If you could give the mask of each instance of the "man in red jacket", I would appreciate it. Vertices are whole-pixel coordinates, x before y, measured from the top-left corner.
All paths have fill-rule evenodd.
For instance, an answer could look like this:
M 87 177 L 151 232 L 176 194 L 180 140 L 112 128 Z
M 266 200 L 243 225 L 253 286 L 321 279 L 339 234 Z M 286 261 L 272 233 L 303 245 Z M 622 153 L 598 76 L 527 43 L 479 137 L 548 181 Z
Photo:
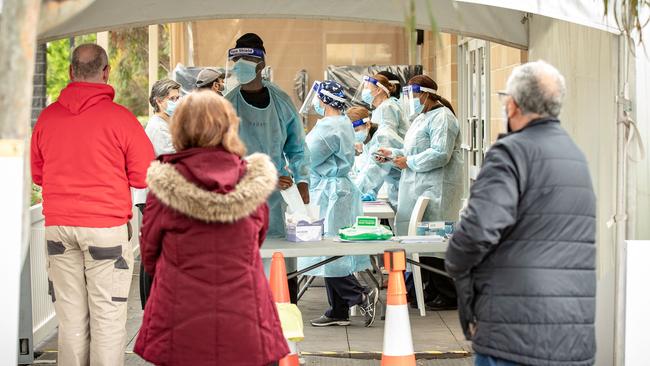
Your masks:
M 131 231 L 128 223 L 132 215 L 130 187 L 145 188 L 146 171 L 154 156 L 152 145 L 134 115 L 125 108 L 113 102 L 115 90 L 107 84 L 110 68 L 106 52 L 99 45 L 85 44 L 74 49 L 70 71 L 71 83 L 61 92 L 59 98 L 41 113 L 32 135 L 31 156 L 32 180 L 43 187 L 43 211 L 45 218 L 45 234 L 47 242 L 49 288 L 59 323 L 58 346 L 58 364 L 69 366 L 93 365 L 118 366 L 123 365 L 126 334 L 127 299 L 130 287 L 134 259 L 130 243 Z

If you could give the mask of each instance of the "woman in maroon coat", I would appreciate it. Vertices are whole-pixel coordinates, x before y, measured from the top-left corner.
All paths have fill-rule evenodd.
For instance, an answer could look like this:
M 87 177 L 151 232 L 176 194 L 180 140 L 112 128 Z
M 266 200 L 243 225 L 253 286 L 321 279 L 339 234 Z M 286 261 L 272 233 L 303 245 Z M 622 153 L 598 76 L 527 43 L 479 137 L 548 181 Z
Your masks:
M 238 135 L 238 118 L 229 102 L 213 92 L 198 92 L 186 97 L 177 108 L 171 127 L 172 139 L 177 153 L 160 157 L 149 168 L 147 182 L 150 189 L 146 205 L 141 236 L 141 255 L 146 271 L 155 274 L 150 298 L 146 305 L 143 322 L 135 346 L 135 352 L 148 361 L 157 365 L 264 366 L 274 363 L 289 352 L 262 265 L 259 249 L 265 238 L 268 222 L 268 208 L 265 202 L 278 183 L 276 170 L 267 155 L 255 154 L 243 160 L 245 149 Z

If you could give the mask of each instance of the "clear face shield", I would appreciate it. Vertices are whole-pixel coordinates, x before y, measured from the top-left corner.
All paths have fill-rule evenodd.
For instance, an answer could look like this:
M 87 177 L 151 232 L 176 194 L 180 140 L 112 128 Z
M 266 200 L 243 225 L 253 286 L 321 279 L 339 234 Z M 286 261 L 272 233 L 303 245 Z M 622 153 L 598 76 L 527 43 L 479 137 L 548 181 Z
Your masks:
M 324 89 L 321 81 L 315 81 L 299 111 L 301 115 L 305 116 L 309 114 L 314 114 L 320 116 L 324 116 L 325 111 L 324 102 L 321 102 L 319 95 L 326 97 L 334 101 L 339 102 L 345 104 L 347 102 L 345 98 L 334 94 L 329 91 Z
M 225 69 L 225 90 L 226 92 L 235 88 L 240 85 L 245 85 L 255 80 L 260 72 L 259 65 L 265 58 L 265 54 L 263 50 L 254 48 L 233 48 L 228 51 L 228 60 Z
M 319 101 L 319 98 L 317 97 L 319 88 L 322 81 L 315 81 L 312 86 L 303 103 L 299 111 L 299 115 L 306 116 L 310 114 L 317 114 L 314 107 L 314 103 Z
M 369 107 L 374 107 L 372 103 L 377 95 L 384 92 L 387 97 L 390 97 L 390 91 L 383 85 L 377 80 L 371 77 L 364 76 L 361 81 L 360 85 L 357 87 L 355 95 L 353 101 L 364 104 Z
M 404 115 L 410 119 L 414 118 L 422 112 L 424 108 L 424 104 L 422 102 L 420 98 L 423 93 L 435 94 L 436 90 L 418 85 L 419 84 L 414 84 L 404 87 L 402 90 L 401 104 Z
M 364 144 L 368 137 L 370 126 L 369 128 L 370 118 L 368 117 L 358 120 L 352 121 L 352 125 L 355 131 L 355 144 Z

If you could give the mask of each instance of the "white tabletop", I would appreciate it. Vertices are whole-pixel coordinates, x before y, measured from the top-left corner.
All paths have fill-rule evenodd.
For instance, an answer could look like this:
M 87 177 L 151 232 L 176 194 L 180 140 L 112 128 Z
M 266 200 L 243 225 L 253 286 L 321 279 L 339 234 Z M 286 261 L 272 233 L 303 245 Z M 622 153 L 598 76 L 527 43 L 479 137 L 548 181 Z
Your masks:
M 395 212 L 387 202 L 381 201 L 376 201 L 372 202 L 364 202 L 363 204 L 364 216 L 376 217 L 380 219 L 391 219 L 395 217 Z
M 282 252 L 285 257 L 333 256 L 358 255 L 373 255 L 382 254 L 384 251 L 392 249 L 404 249 L 408 254 L 419 253 L 445 253 L 447 246 L 447 241 L 431 243 L 407 243 L 403 244 L 397 241 L 348 242 L 343 242 L 335 241 L 331 238 L 326 238 L 321 241 L 313 242 L 290 242 L 285 239 L 267 239 L 260 250 L 262 258 L 271 258 L 274 252 Z

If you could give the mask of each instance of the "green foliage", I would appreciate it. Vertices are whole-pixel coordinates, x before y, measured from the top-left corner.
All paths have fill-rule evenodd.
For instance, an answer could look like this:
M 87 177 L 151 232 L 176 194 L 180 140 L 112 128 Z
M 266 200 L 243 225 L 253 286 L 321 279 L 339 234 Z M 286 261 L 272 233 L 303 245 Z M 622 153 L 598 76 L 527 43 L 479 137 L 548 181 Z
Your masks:
M 109 82 L 116 90 L 115 102 L 123 105 L 138 116 L 148 116 L 148 27 L 140 27 L 110 31 L 109 52 L 109 63 L 111 67 Z M 69 82 L 68 72 L 71 54 L 70 38 L 48 43 L 47 68 L 47 94 L 50 101 L 56 100 L 60 92 Z M 169 30 L 168 25 L 159 25 L 159 60 L 158 75 L 160 79 L 169 76 L 170 49 Z M 87 35 L 75 37 L 74 44 L 78 45 L 83 43 L 96 42 L 96 33 Z
M 625 36 L 630 45 L 630 50 L 634 55 L 635 51 L 634 45 L 636 36 L 637 44 L 645 48 L 645 43 L 642 30 L 650 21 L 650 0 L 603 0 L 604 10 L 606 16 L 612 11 L 617 25 L 622 34 Z
M 110 82 L 116 90 L 116 102 L 125 106 L 138 116 L 148 116 L 148 99 L 149 95 L 148 84 L 148 27 L 143 27 L 124 29 L 111 32 L 110 43 L 110 63 L 112 68 Z M 159 62 L 158 73 L 159 77 L 166 77 L 169 73 L 169 34 L 167 26 L 161 25 L 159 29 Z
M 67 38 L 47 43 L 47 89 L 46 93 L 49 101 L 51 102 L 56 100 L 60 92 L 69 82 L 69 67 L 72 49 L 71 48 L 70 38 Z M 75 45 L 86 43 L 92 43 L 96 42 L 96 33 L 87 35 L 74 37 L 74 41 Z
M 31 200 L 31 206 L 37 205 L 38 204 L 42 202 L 42 198 L 41 187 L 38 186 L 32 183 Z

